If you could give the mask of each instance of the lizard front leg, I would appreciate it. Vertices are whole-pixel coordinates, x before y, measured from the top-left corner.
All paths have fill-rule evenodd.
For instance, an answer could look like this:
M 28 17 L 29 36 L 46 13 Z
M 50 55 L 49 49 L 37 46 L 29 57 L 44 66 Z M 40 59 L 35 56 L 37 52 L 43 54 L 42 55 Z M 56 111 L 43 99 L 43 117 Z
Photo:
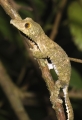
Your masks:
M 46 54 L 44 54 L 44 53 L 40 51 L 40 48 L 39 50 L 36 45 L 33 46 L 33 50 L 31 47 L 30 50 L 35 58 L 39 59 L 46 58 L 47 58 Z

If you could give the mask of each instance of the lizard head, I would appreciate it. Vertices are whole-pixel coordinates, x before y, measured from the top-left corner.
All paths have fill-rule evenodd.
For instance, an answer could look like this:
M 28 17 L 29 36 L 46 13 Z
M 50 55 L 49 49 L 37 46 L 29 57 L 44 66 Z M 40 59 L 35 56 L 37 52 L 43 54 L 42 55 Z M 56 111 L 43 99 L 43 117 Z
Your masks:
M 30 40 L 32 41 L 30 42 L 35 42 L 33 43 L 37 44 L 38 40 L 43 33 L 44 35 L 44 32 L 39 24 L 35 22 L 30 18 L 27 18 L 23 20 L 12 19 L 10 22 L 12 25 L 13 23 L 13 27 L 14 26 L 20 31 L 21 31 L 22 34 Z

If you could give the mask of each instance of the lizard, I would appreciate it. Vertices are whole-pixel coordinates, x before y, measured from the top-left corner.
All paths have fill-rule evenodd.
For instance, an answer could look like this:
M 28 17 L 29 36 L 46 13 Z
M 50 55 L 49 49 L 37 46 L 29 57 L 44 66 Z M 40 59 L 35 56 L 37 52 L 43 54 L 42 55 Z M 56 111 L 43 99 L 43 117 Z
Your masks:
M 47 64 L 49 69 L 54 69 L 58 77 L 58 79 L 55 83 L 54 89 L 56 90 L 54 91 L 55 97 L 55 101 L 62 103 L 62 100 L 58 97 L 60 90 L 60 88 L 62 88 L 64 95 L 65 102 L 67 115 L 67 120 L 73 120 L 74 118 L 73 114 L 73 110 L 69 99 L 68 92 L 69 83 L 71 74 L 71 66 L 69 58 L 64 50 L 55 42 L 48 37 L 45 33 L 40 25 L 36 22 L 31 19 L 31 18 L 28 17 L 22 20 L 12 19 L 11 19 L 10 23 L 15 27 L 26 37 L 27 37 L 32 47 L 31 46 L 30 50 L 35 58 L 38 59 L 44 59 L 46 63 Z M 51 63 L 51 64 L 48 63 L 49 59 Z M 51 93 L 51 96 L 53 96 L 53 93 Z M 52 100 L 53 102 L 53 99 Z

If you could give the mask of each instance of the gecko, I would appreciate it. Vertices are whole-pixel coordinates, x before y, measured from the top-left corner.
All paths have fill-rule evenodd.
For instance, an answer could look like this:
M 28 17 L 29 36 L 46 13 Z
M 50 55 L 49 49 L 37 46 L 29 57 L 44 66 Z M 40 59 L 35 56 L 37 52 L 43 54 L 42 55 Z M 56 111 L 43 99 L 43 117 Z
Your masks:
M 58 94 L 59 96 L 60 88 L 62 88 L 64 95 L 65 102 L 67 115 L 67 120 L 72 120 L 74 119 L 73 114 L 73 110 L 69 99 L 68 92 L 69 83 L 71 74 L 71 66 L 69 58 L 64 50 L 55 42 L 48 37 L 45 33 L 42 28 L 38 23 L 31 19 L 31 18 L 28 17 L 22 20 L 12 19 L 10 22 L 13 26 L 17 28 L 27 39 L 28 37 L 28 40 L 30 43 L 32 47 L 31 46 L 30 50 L 35 58 L 38 59 L 43 59 L 45 60 L 47 65 L 49 69 L 54 69 L 58 77 L 58 79 L 55 83 L 54 89 L 56 90 L 54 91 L 55 97 L 55 101 L 62 103 L 61 99 L 59 99 Z M 51 96 L 53 96 L 53 93 L 51 93 Z M 50 63 L 48 62 L 49 60 L 50 62 Z M 53 102 L 53 99 L 52 100 Z

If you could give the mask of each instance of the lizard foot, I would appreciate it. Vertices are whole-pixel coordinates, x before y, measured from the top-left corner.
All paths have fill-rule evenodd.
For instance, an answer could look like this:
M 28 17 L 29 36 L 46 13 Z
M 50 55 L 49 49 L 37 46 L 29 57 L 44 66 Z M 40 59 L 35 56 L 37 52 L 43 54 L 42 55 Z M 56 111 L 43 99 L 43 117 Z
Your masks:
M 55 106 L 55 104 L 58 103 L 62 104 L 63 103 L 62 99 L 57 98 L 53 96 L 50 96 L 50 100 L 53 105 L 54 108 Z
M 56 99 L 55 101 L 54 99 L 54 102 L 51 101 L 53 105 L 52 108 L 54 109 L 58 104 L 62 104 L 64 102 L 60 99 Z

